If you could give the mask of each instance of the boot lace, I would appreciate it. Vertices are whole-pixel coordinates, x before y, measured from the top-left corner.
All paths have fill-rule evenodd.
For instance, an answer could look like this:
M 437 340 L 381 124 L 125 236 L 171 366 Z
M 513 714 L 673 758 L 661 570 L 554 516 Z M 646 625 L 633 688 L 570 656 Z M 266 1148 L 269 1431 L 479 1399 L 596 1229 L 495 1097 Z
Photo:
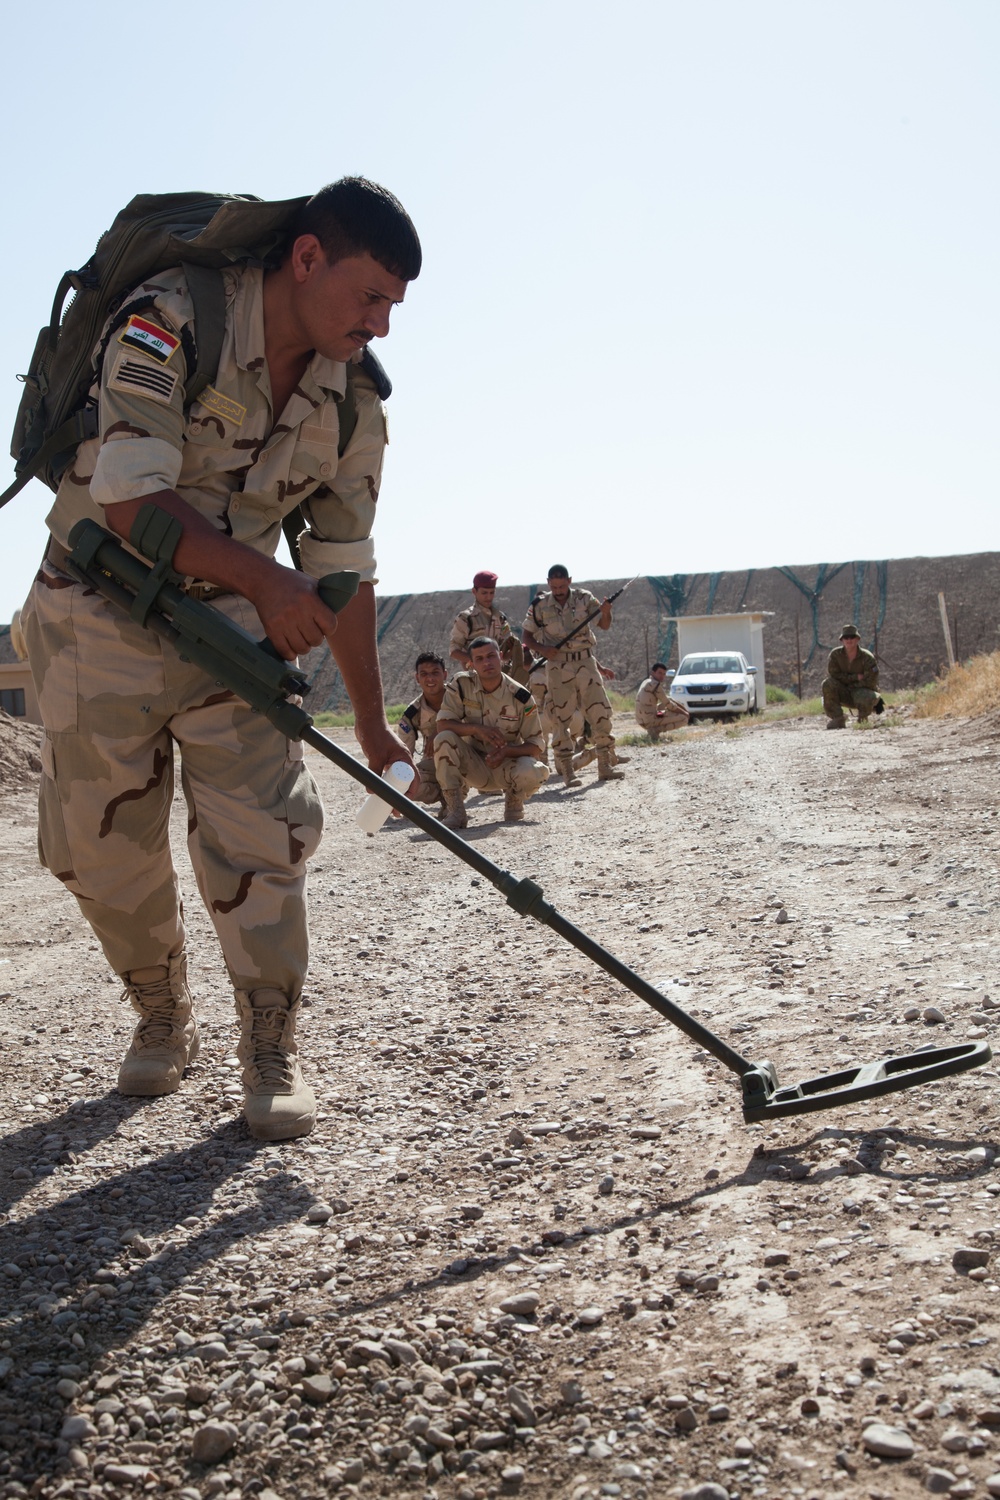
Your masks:
M 287 1011 L 278 1006 L 253 1007 L 253 1021 L 250 1037 L 252 1052 L 252 1065 L 256 1070 L 262 1083 L 272 1087 L 291 1087 L 294 1074 L 294 1062 L 283 1045 L 288 1015 Z
M 169 973 L 160 979 L 139 985 L 129 984 L 123 997 L 137 1002 L 142 1012 L 131 1043 L 135 1049 L 168 1046 L 174 1039 L 179 1021 L 177 1014 L 178 1000 L 171 987 Z

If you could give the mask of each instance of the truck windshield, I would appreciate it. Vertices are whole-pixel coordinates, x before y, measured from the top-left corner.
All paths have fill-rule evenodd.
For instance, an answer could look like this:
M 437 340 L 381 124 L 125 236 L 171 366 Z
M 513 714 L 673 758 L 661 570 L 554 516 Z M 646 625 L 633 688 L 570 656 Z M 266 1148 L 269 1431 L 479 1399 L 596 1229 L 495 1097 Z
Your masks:
M 741 658 L 730 655 L 705 655 L 703 656 L 690 656 L 683 658 L 677 676 L 743 673 L 744 669 Z

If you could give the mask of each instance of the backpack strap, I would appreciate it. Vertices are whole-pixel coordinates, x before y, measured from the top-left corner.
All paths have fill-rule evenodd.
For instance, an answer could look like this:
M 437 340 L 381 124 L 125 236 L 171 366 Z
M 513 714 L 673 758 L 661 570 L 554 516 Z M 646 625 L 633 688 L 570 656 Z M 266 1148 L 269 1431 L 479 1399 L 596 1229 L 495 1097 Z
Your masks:
M 191 405 L 216 377 L 220 361 L 224 336 L 226 308 L 224 283 L 221 270 L 191 263 L 182 263 L 182 268 L 192 299 L 196 345 L 196 359 L 193 371 L 189 371 L 185 387 L 185 406 Z

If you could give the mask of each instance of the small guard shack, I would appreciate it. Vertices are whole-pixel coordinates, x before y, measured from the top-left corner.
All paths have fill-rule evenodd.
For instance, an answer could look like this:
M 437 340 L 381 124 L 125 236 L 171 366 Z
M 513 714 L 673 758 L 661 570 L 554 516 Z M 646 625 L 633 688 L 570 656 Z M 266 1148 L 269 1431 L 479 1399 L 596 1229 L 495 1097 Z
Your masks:
M 766 689 L 763 635 L 764 623 L 774 612 L 768 611 L 670 617 L 677 624 L 679 660 L 689 653 L 726 650 L 740 651 L 751 665 L 757 668 L 756 679 L 758 702 L 762 707 L 766 701 Z
M 15 718 L 20 718 L 34 724 L 41 724 L 41 717 L 29 666 L 24 658 L 26 654 L 19 628 L 19 610 L 9 626 L 0 625 L 0 710 Z

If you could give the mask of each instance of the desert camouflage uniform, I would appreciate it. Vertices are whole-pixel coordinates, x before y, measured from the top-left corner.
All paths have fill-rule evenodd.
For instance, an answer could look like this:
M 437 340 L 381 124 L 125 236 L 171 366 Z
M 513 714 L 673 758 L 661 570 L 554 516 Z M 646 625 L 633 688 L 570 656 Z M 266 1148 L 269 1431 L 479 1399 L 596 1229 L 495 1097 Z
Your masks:
M 77 898 L 116 972 L 165 964 L 183 948 L 184 928 L 167 836 L 175 745 L 180 748 L 192 860 L 234 983 L 238 989 L 277 988 L 293 999 L 300 992 L 307 962 L 305 862 L 317 846 L 322 825 L 322 805 L 299 748 L 162 640 L 130 621 L 95 592 L 70 581 L 60 564 L 70 529 L 82 516 L 104 522 L 102 506 L 172 488 L 215 527 L 267 555 L 275 553 L 283 515 L 302 502 L 309 526 L 301 541 L 302 564 L 312 577 L 349 567 L 374 581 L 372 526 L 385 441 L 385 413 L 370 381 L 358 370 L 356 429 L 343 458 L 338 460 L 338 404 L 345 392 L 346 366 L 315 355 L 277 421 L 271 416 L 264 344 L 262 271 L 251 268 L 225 271 L 227 314 L 222 354 L 214 382 L 185 413 L 182 396 L 194 314 L 182 272 L 168 272 L 138 288 L 112 326 L 100 382 L 100 436 L 81 445 L 61 484 L 47 521 L 53 538 L 22 615 L 45 731 L 40 802 L 40 858 Z M 255 635 L 262 631 L 252 606 L 237 596 L 202 587 L 200 596 Z
M 635 705 L 635 720 L 655 741 L 661 733 L 682 727 L 688 723 L 688 717 L 670 697 L 665 684 L 652 676 L 643 681 L 637 691 Z M 662 715 L 658 715 L 658 708 L 664 711 Z
M 419 793 L 416 800 L 429 805 L 441 801 L 440 789 L 437 783 L 433 754 L 437 712 L 421 693 L 403 712 L 396 729 L 398 736 L 413 758 L 421 780 Z
M 849 663 L 845 648 L 841 646 L 832 650 L 828 659 L 827 676 L 821 685 L 824 712 L 831 720 L 843 719 L 844 706 L 857 709 L 860 719 L 868 719 L 878 700 L 878 666 L 874 654 L 860 647 L 853 663 Z
M 497 643 L 506 666 L 519 683 L 525 683 L 527 679 L 522 644 L 513 631 L 505 614 L 494 605 L 488 610 L 475 601 L 471 606 L 459 612 L 455 619 L 449 644 L 449 654 L 459 651 L 468 652 L 468 643 L 480 635 L 486 636 Z
M 560 758 L 570 757 L 574 749 L 573 718 L 577 709 L 591 728 L 597 750 L 613 750 L 612 713 L 594 653 L 596 642 L 592 627 L 578 631 L 556 657 L 547 662 L 547 685 L 551 711 L 556 723 L 552 746 L 558 765 Z M 529 607 L 522 628 L 532 634 L 539 645 L 552 646 L 601 605 L 589 590 L 571 586 L 566 602 L 560 608 L 550 591 L 539 594 Z
M 500 685 L 490 693 L 484 690 L 475 672 L 458 672 L 446 689 L 438 719 L 499 727 L 509 745 L 533 745 L 541 755 L 542 737 L 536 708 L 530 692 L 510 677 L 503 675 Z M 460 790 L 469 785 L 486 792 L 512 792 L 523 798 L 529 798 L 548 778 L 548 771 L 538 758 L 523 756 L 506 759 L 496 767 L 486 765 L 487 747 L 481 742 L 445 729 L 436 732 L 434 756 L 438 783 L 443 790 Z

